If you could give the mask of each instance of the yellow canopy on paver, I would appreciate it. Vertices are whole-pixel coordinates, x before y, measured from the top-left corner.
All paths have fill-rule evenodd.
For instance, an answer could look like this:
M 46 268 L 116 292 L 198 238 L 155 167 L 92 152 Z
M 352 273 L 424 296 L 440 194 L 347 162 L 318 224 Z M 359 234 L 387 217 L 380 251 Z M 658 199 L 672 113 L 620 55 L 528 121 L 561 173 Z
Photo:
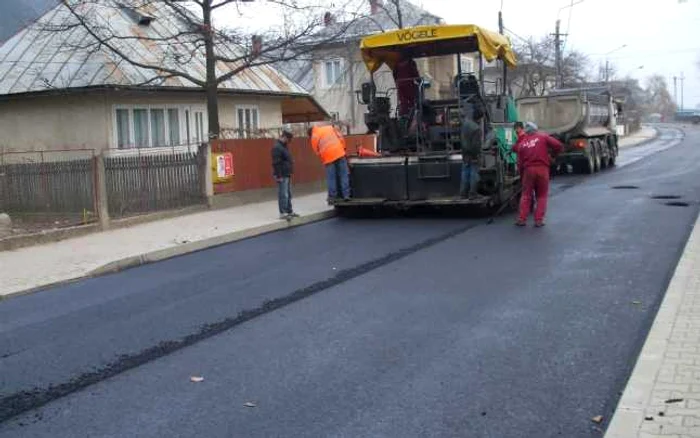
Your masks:
M 516 59 L 510 43 L 507 37 L 474 25 L 435 25 L 433 26 L 420 26 L 392 31 L 368 36 L 362 39 L 360 45 L 362 56 L 366 66 L 371 73 L 377 71 L 383 64 L 387 64 L 392 70 L 397 61 L 403 56 L 414 58 L 450 55 L 450 54 L 480 52 L 488 62 L 497 58 L 502 60 L 511 68 L 515 67 Z

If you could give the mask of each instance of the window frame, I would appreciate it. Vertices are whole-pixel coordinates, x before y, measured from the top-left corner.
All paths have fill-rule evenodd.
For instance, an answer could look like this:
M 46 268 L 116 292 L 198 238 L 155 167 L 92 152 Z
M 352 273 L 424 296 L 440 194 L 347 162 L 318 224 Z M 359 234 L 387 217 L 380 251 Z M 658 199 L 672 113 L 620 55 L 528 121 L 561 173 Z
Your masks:
M 461 63 L 460 68 L 463 74 L 464 73 L 469 73 L 476 74 L 475 67 L 475 59 L 468 55 L 462 54 L 460 58 Z M 468 62 L 471 67 L 470 69 L 464 69 L 463 66 L 466 60 L 466 62 Z
M 339 84 L 344 74 L 343 70 L 344 62 L 343 58 L 337 57 L 325 59 L 322 62 L 322 80 L 323 88 L 331 88 Z M 329 82 L 328 77 L 328 65 L 334 66 L 337 62 L 337 71 L 332 71 L 335 73 L 333 82 Z M 330 67 L 333 69 L 336 67 Z
M 235 115 L 236 131 L 238 132 L 239 138 L 250 138 L 249 134 L 250 130 L 245 127 L 240 126 L 240 122 L 239 115 L 240 111 L 243 111 L 243 121 L 245 124 L 245 111 L 248 110 L 251 112 L 251 125 L 255 125 L 250 129 L 255 130 L 260 130 L 261 123 L 260 122 L 260 112 L 259 105 L 251 104 L 240 104 L 235 106 Z M 252 115 L 255 114 L 255 123 L 253 124 L 253 120 Z
M 198 141 L 206 141 L 208 120 L 205 105 L 193 104 L 114 104 L 112 110 L 112 126 L 113 130 L 111 143 L 111 149 L 122 150 L 160 148 L 166 147 L 189 146 L 197 143 L 196 135 L 198 128 L 197 121 L 201 119 L 202 133 L 203 138 Z M 153 146 L 152 117 L 152 110 L 162 110 L 164 115 L 165 144 L 160 146 Z M 146 137 L 149 141 L 144 145 L 136 145 L 134 110 L 146 110 L 147 130 Z M 118 109 L 127 111 L 128 133 L 129 137 L 123 148 L 119 146 L 119 123 L 117 115 Z M 171 120 L 169 116 L 171 110 L 177 110 L 179 144 L 172 144 L 170 124 Z

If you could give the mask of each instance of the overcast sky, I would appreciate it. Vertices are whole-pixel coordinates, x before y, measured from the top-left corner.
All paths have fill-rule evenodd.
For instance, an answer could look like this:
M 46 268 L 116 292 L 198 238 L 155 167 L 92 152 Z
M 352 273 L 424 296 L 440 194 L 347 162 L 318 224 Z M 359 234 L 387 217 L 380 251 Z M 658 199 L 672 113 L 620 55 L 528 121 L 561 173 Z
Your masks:
M 539 36 L 554 32 L 557 15 L 561 20 L 561 31 L 569 33 L 566 48 L 574 48 L 587 54 L 594 62 L 605 62 L 605 52 L 616 50 L 608 55 L 608 59 L 615 64 L 620 75 L 628 74 L 642 80 L 655 72 L 664 75 L 669 83 L 669 89 L 673 95 L 673 76 L 685 75 L 684 88 L 684 107 L 694 107 L 700 103 L 700 69 L 697 65 L 700 58 L 700 0 L 687 0 L 681 3 L 677 0 L 584 0 L 571 8 L 559 9 L 571 4 L 571 0 L 484 0 L 412 0 L 433 14 L 443 17 L 450 24 L 471 23 L 498 30 L 497 15 L 502 3 L 505 28 L 522 37 Z M 680 106 L 680 80 L 678 80 L 678 102 Z M 569 26 L 569 11 L 572 19 Z M 614 50 L 626 44 L 624 48 Z

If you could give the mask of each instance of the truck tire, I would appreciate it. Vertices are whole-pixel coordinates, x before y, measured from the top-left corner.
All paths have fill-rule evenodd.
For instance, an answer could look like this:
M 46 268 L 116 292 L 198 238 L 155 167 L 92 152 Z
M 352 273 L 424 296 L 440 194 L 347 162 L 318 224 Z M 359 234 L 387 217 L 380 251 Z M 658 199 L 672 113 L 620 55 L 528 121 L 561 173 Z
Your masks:
M 592 152 L 594 155 L 594 173 L 600 172 L 601 168 L 601 159 L 599 150 L 596 144 L 596 142 L 592 142 Z
M 608 145 L 610 152 L 611 156 L 610 161 L 610 167 L 614 167 L 616 164 L 616 159 L 619 153 L 619 151 L 617 143 L 617 138 L 612 136 L 611 135 L 608 139 Z
M 603 140 L 597 140 L 596 142 L 598 146 L 598 153 L 600 157 L 600 170 L 607 169 L 609 164 L 609 151 L 605 144 Z
M 590 143 L 589 145 L 589 155 L 587 160 L 583 162 L 582 163 L 582 173 L 588 174 L 592 174 L 595 173 L 595 162 L 594 149 Z

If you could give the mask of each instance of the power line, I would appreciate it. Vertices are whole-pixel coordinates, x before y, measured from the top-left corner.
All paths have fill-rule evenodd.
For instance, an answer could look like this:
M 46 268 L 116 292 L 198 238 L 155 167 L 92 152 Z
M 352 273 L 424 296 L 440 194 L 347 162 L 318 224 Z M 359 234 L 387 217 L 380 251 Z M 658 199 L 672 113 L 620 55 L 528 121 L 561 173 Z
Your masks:
M 504 30 L 513 36 L 517 38 L 526 43 L 528 43 L 531 41 L 529 40 L 524 38 L 517 34 L 511 30 L 504 26 Z

